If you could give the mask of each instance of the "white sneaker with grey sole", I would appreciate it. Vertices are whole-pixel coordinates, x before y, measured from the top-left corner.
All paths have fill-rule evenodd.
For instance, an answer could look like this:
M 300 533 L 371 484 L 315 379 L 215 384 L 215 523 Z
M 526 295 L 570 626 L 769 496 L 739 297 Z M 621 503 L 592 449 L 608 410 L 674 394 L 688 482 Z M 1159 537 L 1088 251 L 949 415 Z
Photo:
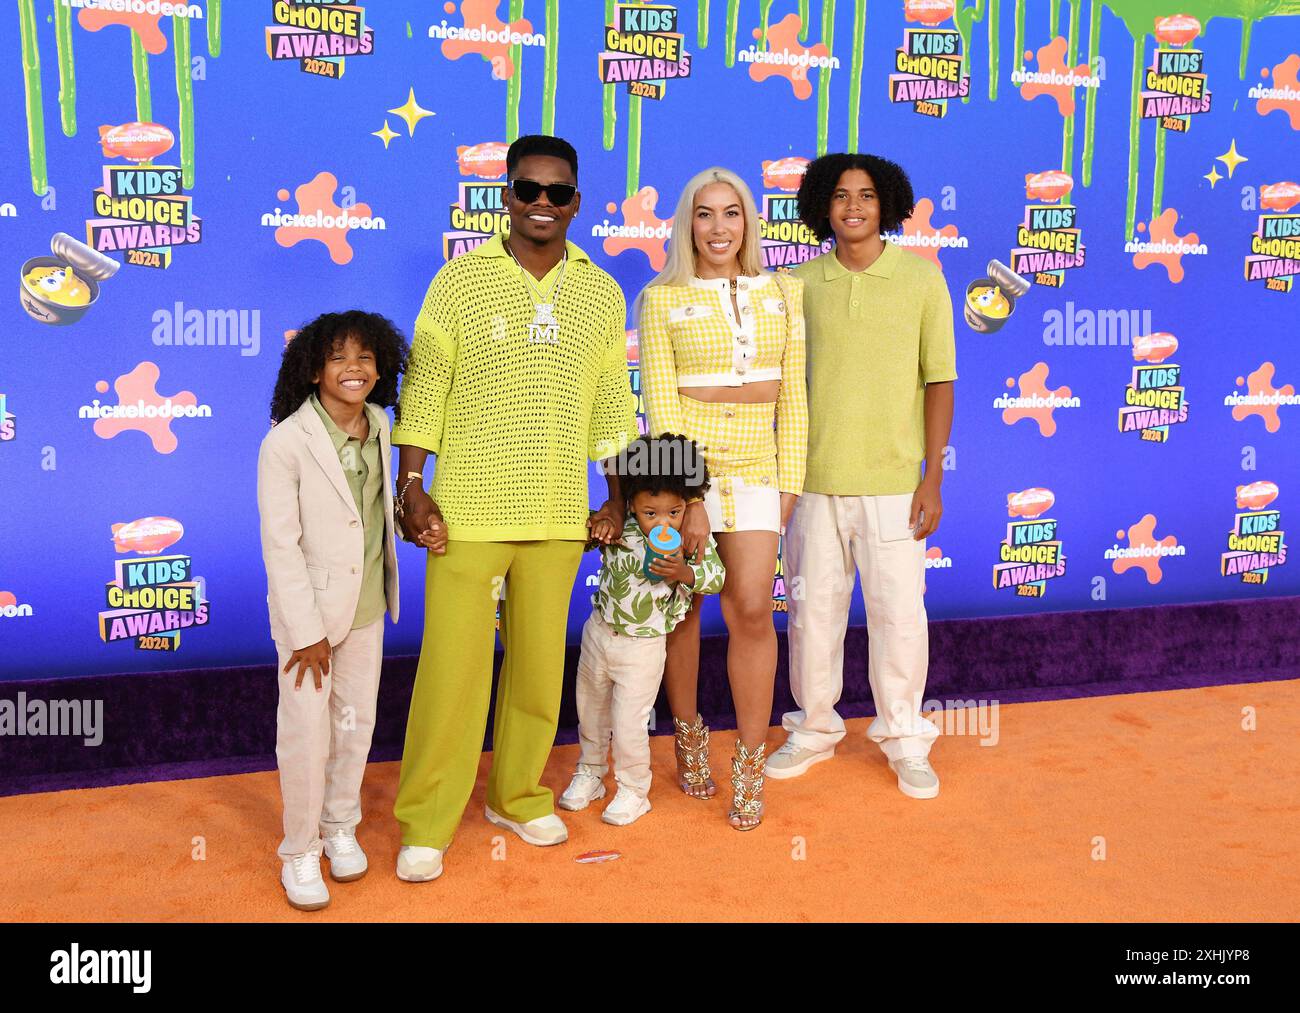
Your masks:
M 408 882 L 426 882 L 438 878 L 443 872 L 442 859 L 445 850 L 422 846 L 404 846 L 400 848 L 396 866 L 396 874 L 399 879 Z
M 606 789 L 600 777 L 591 772 L 590 768 L 583 764 L 579 764 L 577 771 L 568 786 L 560 797 L 557 804 L 566 811 L 579 811 L 585 809 L 591 802 L 605 797 Z
M 490 807 L 485 806 L 484 814 L 487 820 L 498 827 L 510 830 L 527 843 L 537 846 L 551 846 L 565 842 L 568 838 L 567 828 L 561 819 L 553 813 L 522 823 L 510 820 L 493 811 Z
M 325 856 L 330 860 L 330 876 L 337 882 L 348 882 L 356 880 L 364 876 L 368 869 L 368 858 L 355 839 L 355 832 L 350 829 L 338 829 L 322 836 Z
M 604 810 L 601 818 L 603 822 L 617 826 L 625 826 L 629 825 L 651 810 L 651 805 L 647 799 L 624 787 L 620 786 L 611 802 Z
M 909 797 L 917 799 L 928 799 L 936 797 L 939 792 L 939 780 L 927 758 L 923 757 L 904 757 L 889 764 L 896 774 L 898 786 L 901 792 Z
M 321 874 L 319 852 L 308 851 L 282 863 L 281 881 L 290 905 L 298 910 L 313 911 L 326 907 L 330 901 L 328 890 Z
M 789 739 L 766 760 L 765 777 L 773 779 L 785 779 L 797 777 L 805 773 L 811 766 L 832 758 L 835 752 L 834 747 L 824 751 L 815 750 L 799 746 Z

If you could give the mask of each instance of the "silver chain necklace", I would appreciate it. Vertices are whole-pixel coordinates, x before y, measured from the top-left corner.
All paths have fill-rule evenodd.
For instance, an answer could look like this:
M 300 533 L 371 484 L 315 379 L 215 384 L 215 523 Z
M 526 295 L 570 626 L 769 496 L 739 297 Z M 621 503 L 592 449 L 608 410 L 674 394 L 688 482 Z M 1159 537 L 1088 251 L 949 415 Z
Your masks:
M 558 344 L 560 339 L 560 324 L 554 314 L 555 306 L 558 300 L 567 268 L 567 245 L 561 260 L 559 276 L 552 285 L 549 296 L 543 294 L 540 287 L 536 285 L 529 273 L 516 258 L 508 242 L 503 241 L 506 251 L 520 272 L 535 308 L 535 314 L 532 322 L 527 325 L 527 340 L 531 343 Z

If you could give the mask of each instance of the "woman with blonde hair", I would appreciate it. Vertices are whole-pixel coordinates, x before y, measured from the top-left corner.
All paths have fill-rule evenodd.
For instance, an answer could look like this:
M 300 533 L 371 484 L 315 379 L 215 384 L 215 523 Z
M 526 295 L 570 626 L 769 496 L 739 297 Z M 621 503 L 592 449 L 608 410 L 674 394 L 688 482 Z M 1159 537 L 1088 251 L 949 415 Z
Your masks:
M 739 727 L 732 764 L 733 803 L 728 818 L 735 830 L 750 830 L 761 822 L 767 732 L 771 716 L 777 647 L 770 599 L 780 539 L 803 485 L 807 436 L 802 281 L 762 269 L 758 215 L 750 189 L 735 173 L 714 166 L 689 180 L 676 207 L 665 269 L 641 292 L 637 305 L 643 391 L 651 433 L 683 433 L 701 445 L 713 481 L 705 495 L 691 500 L 680 532 L 688 558 L 705 545 L 712 531 L 727 572 L 720 598 L 728 633 L 728 675 Z M 710 798 L 717 792 L 709 771 L 708 730 L 696 708 L 700 631 L 698 603 L 668 637 L 665 683 L 675 723 L 679 785 L 691 797 Z

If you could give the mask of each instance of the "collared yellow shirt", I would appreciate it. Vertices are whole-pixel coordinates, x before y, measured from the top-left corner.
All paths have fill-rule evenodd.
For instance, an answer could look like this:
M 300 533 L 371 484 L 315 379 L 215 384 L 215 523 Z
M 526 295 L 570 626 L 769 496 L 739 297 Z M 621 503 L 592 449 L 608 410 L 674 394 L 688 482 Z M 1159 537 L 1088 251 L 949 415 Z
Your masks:
M 952 304 L 942 271 L 930 261 L 887 242 L 881 256 L 863 272 L 851 272 L 840 263 L 833 250 L 796 267 L 793 273 L 804 281 L 809 417 L 808 455 L 805 490 L 830 495 L 887 495 L 913 492 L 920 481 L 924 452 L 924 385 L 957 379 Z
M 368 402 L 364 405 L 369 426 L 369 435 L 364 442 L 341 431 L 325 409 L 314 392 L 309 400 L 323 422 L 338 455 L 347 482 L 362 519 L 364 540 L 364 562 L 362 584 L 352 628 L 356 629 L 368 625 L 381 617 L 386 608 L 384 547 L 385 525 L 383 486 L 383 473 L 379 435 L 382 424 L 380 408 Z
M 561 539 L 586 540 L 589 507 L 588 462 L 612 456 L 638 435 L 626 354 L 626 308 L 620 286 L 576 245 L 567 243 L 567 260 L 540 281 L 524 275 L 497 235 L 475 249 L 452 259 L 433 278 L 416 322 L 408 368 L 403 381 L 392 443 L 421 447 L 437 455 L 431 493 L 443 513 L 450 539 L 482 541 Z M 556 328 L 536 327 L 539 300 L 534 291 L 552 304 Z

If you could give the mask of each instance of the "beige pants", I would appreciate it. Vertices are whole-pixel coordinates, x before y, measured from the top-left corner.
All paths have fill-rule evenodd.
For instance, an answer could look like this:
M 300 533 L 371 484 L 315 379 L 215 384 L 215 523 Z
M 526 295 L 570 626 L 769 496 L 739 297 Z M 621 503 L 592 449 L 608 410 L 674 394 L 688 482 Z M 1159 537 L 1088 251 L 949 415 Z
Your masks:
M 797 745 L 818 751 L 832 748 L 845 735 L 845 725 L 835 708 L 843 689 L 843 646 L 856 569 L 861 577 L 869 640 L 868 674 L 877 714 L 867 733 L 891 761 L 910 756 L 926 757 L 939 730 L 920 714 L 928 667 L 928 626 L 923 596 L 925 542 L 914 540 L 908 524 L 912 495 L 857 497 L 803 493 L 787 530 L 784 561 L 789 615 L 788 634 L 791 691 L 800 710 L 784 714 L 782 724 Z
M 333 649 L 329 677 L 322 677 L 322 690 L 316 691 L 313 674 L 307 674 L 298 688 L 294 685 L 299 669 L 283 672 L 292 652 L 278 641 L 279 701 L 277 713 L 277 755 L 283 806 L 284 838 L 278 850 L 285 860 L 309 850 L 320 850 L 320 833 L 334 829 L 355 827 L 361 819 L 360 789 L 371 745 L 383 651 L 384 616 L 369 625 L 355 629 Z
M 666 654 L 666 636 L 634 637 L 615 632 L 595 610 L 583 627 L 580 658 L 577 671 L 576 692 L 581 750 L 579 763 L 601 778 L 607 771 L 607 759 L 612 741 L 616 783 L 643 797 L 648 793 L 651 777 L 648 721 L 662 678 Z

